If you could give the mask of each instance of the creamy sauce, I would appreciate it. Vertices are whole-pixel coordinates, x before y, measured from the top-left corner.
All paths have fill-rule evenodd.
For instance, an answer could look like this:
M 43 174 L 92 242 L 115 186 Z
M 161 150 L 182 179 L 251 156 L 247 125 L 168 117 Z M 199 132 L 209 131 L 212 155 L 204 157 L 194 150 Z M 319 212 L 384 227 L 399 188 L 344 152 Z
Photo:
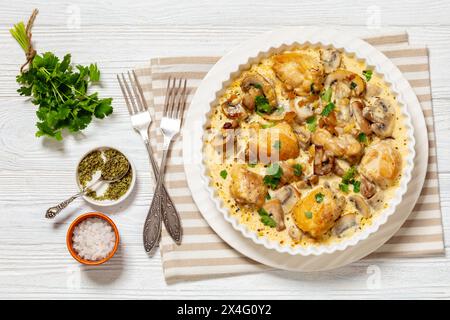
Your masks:
M 348 201 L 340 216 L 356 212 L 357 226 L 349 229 L 338 236 L 332 234 L 331 229 L 321 237 L 315 239 L 306 233 L 299 239 L 294 240 L 289 234 L 289 228 L 296 225 L 291 212 L 285 212 L 284 220 L 287 228 L 281 231 L 263 224 L 255 206 L 238 204 L 230 193 L 231 178 L 230 173 L 233 167 L 237 165 L 237 160 L 231 157 L 223 161 L 223 156 L 210 142 L 207 137 L 204 147 L 205 161 L 213 187 L 217 190 L 219 196 L 231 213 L 240 223 L 245 225 L 260 237 L 264 237 L 286 246 L 308 246 L 318 244 L 327 244 L 340 241 L 353 235 L 372 223 L 388 205 L 398 187 L 398 182 L 401 178 L 401 170 L 396 182 L 392 186 L 380 191 L 384 194 L 381 205 L 375 209 L 371 207 L 372 217 L 364 218 L 357 210 L 352 202 Z M 400 152 L 403 169 L 405 164 L 408 140 L 400 107 L 395 97 L 381 76 L 374 71 L 372 77 L 365 85 L 378 87 L 377 97 L 384 99 L 393 106 L 395 113 L 395 125 L 390 142 L 395 149 Z M 251 66 L 250 71 L 259 73 L 266 78 L 271 80 L 277 94 L 278 104 L 286 111 L 292 110 L 292 100 L 297 102 L 299 98 L 286 97 L 285 88 L 272 68 L 274 60 L 270 56 L 257 64 Z M 227 88 L 225 93 L 211 113 L 209 124 L 212 130 L 220 130 L 229 120 L 223 113 L 220 105 L 234 96 L 239 98 L 243 94 L 240 86 L 245 73 L 243 73 Z M 346 54 L 341 54 L 342 59 L 339 68 L 348 70 L 364 78 L 363 71 L 368 68 L 364 63 Z M 343 196 L 347 198 L 354 193 L 351 186 L 348 193 L 339 190 L 340 177 L 335 174 L 321 175 L 317 185 L 329 184 L 336 195 Z M 289 161 L 301 164 L 305 177 L 312 174 L 311 156 L 308 149 L 301 149 L 298 157 Z M 241 129 L 250 128 L 257 123 L 261 125 L 273 125 L 272 121 L 267 121 L 257 114 L 253 113 L 245 120 L 240 123 Z M 261 163 L 248 165 L 248 170 L 264 176 L 268 167 Z M 313 48 L 301 48 L 300 51 L 320 60 L 320 50 Z M 305 187 L 301 192 L 299 199 L 304 198 L 311 191 L 311 187 Z M 369 140 L 365 149 L 379 141 L 378 136 Z M 344 130 L 351 131 L 355 125 L 350 121 L 348 125 Z M 340 107 L 337 101 L 334 112 L 339 112 Z M 269 190 L 269 194 L 273 194 L 275 190 Z M 359 173 L 354 179 L 360 179 Z M 223 172 L 228 172 L 225 178 Z M 299 125 L 298 121 L 293 126 Z M 306 127 L 304 122 L 301 126 Z

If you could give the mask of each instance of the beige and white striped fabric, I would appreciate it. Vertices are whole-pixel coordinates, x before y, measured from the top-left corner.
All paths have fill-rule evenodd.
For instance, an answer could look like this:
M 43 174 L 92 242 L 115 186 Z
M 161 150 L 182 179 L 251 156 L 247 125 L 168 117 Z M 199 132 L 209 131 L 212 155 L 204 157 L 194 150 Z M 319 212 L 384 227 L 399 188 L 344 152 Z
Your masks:
M 376 37 L 365 39 L 379 49 L 397 65 L 410 82 L 421 103 L 427 124 L 430 146 L 428 171 L 422 192 L 413 212 L 399 231 L 384 245 L 371 255 L 379 257 L 425 256 L 443 253 L 444 249 L 437 170 L 436 150 L 427 48 L 413 48 L 408 45 L 407 33 Z M 268 268 L 239 254 L 219 238 L 203 219 L 194 202 L 187 184 L 183 166 L 181 137 L 174 143 L 167 169 L 166 184 L 181 216 L 184 233 L 182 246 L 176 246 L 164 231 L 161 242 L 161 251 L 165 278 L 168 283 L 261 271 Z M 164 98 L 165 88 L 169 75 L 187 77 L 192 95 L 208 71 L 220 57 L 168 57 L 152 59 L 150 67 L 137 70 L 149 105 L 154 105 L 154 123 L 151 133 L 155 142 L 154 150 L 161 150 L 162 137 L 158 129 Z M 158 152 L 158 157 L 162 154 Z

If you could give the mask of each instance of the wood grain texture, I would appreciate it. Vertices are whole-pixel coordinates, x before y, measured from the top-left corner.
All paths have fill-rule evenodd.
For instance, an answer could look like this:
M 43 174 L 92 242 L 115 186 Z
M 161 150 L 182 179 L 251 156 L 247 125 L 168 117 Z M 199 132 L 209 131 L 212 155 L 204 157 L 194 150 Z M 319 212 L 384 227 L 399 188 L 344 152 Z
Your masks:
M 337 270 L 310 274 L 300 274 L 278 271 L 166 286 L 164 281 L 159 256 L 149 259 L 142 248 L 141 229 L 155 185 L 149 166 L 145 149 L 138 135 L 132 131 L 126 109 L 115 80 L 115 74 L 147 63 L 152 57 L 182 55 L 222 55 L 234 46 L 254 36 L 278 27 L 297 25 L 326 25 L 359 35 L 408 31 L 412 45 L 429 46 L 436 127 L 440 188 L 445 236 L 450 235 L 450 100 L 448 62 L 450 58 L 450 3 L 446 1 L 378 1 L 375 7 L 372 1 L 268 1 L 258 3 L 220 0 L 214 1 L 107 1 L 25 1 L 21 0 L 0 11 L 0 210 L 0 298 L 266 298 L 450 298 L 450 239 L 446 236 L 446 256 L 414 259 L 365 260 Z M 19 46 L 11 39 L 8 30 L 12 23 L 26 19 L 34 6 L 40 9 L 33 35 L 39 52 L 52 50 L 59 55 L 70 52 L 77 63 L 97 62 L 102 72 L 101 95 L 114 97 L 114 115 L 105 121 L 96 121 L 82 134 L 66 136 L 63 143 L 34 138 L 35 107 L 17 95 L 15 77 L 24 58 Z M 80 213 L 95 209 L 79 199 L 53 223 L 43 218 L 45 210 L 74 191 L 74 168 L 80 156 L 91 147 L 112 144 L 130 154 L 138 172 L 137 191 L 126 204 L 113 210 L 111 216 L 121 231 L 122 243 L 117 254 L 110 263 L 99 267 L 80 267 L 70 256 L 65 247 L 65 233 L 70 222 Z M 379 18 L 380 25 L 372 24 Z

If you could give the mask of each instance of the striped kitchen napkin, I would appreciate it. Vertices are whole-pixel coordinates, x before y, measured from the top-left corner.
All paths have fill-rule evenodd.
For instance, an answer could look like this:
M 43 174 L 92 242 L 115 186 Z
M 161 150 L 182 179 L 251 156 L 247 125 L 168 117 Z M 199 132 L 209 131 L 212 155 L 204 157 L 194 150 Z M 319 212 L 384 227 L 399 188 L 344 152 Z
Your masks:
M 427 48 L 413 48 L 408 45 L 408 34 L 400 34 L 372 37 L 365 40 L 379 49 L 398 66 L 410 83 L 417 95 L 422 107 L 428 128 L 429 148 L 429 158 L 428 171 L 421 195 L 412 213 L 399 231 L 385 244 L 371 255 L 379 257 L 401 257 L 405 256 L 418 257 L 443 253 L 444 249 L 437 168 L 436 151 L 430 82 L 428 52 Z M 176 246 L 164 230 L 160 246 L 166 283 L 262 271 L 268 268 L 247 258 L 234 250 L 218 237 L 203 218 L 193 200 L 187 184 L 183 166 L 181 137 L 174 142 L 167 169 L 166 185 L 181 216 L 184 233 L 182 245 Z M 182 76 L 188 79 L 191 98 L 203 78 L 220 57 L 168 57 L 152 59 L 149 67 L 136 70 L 149 105 L 154 105 L 153 115 L 155 120 L 151 132 L 155 150 L 161 150 L 162 136 L 158 128 L 164 101 L 165 87 L 169 76 Z M 160 159 L 161 151 L 155 155 Z

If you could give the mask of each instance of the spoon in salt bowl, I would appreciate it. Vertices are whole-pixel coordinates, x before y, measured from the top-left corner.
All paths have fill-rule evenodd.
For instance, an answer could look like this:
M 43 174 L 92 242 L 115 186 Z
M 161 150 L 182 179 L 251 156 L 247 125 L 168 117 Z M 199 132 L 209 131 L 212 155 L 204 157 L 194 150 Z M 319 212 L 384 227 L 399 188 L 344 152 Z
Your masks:
M 130 163 L 126 162 L 127 166 L 122 167 L 121 169 L 117 171 L 113 170 L 115 167 L 116 169 L 117 159 L 113 159 L 107 160 L 103 166 L 101 173 L 97 179 L 92 183 L 88 186 L 84 187 L 81 191 L 64 201 L 55 206 L 52 207 L 47 210 L 45 217 L 49 219 L 54 218 L 58 214 L 72 202 L 79 197 L 83 195 L 94 185 L 101 181 L 111 183 L 119 180 L 125 176 L 129 170 Z

